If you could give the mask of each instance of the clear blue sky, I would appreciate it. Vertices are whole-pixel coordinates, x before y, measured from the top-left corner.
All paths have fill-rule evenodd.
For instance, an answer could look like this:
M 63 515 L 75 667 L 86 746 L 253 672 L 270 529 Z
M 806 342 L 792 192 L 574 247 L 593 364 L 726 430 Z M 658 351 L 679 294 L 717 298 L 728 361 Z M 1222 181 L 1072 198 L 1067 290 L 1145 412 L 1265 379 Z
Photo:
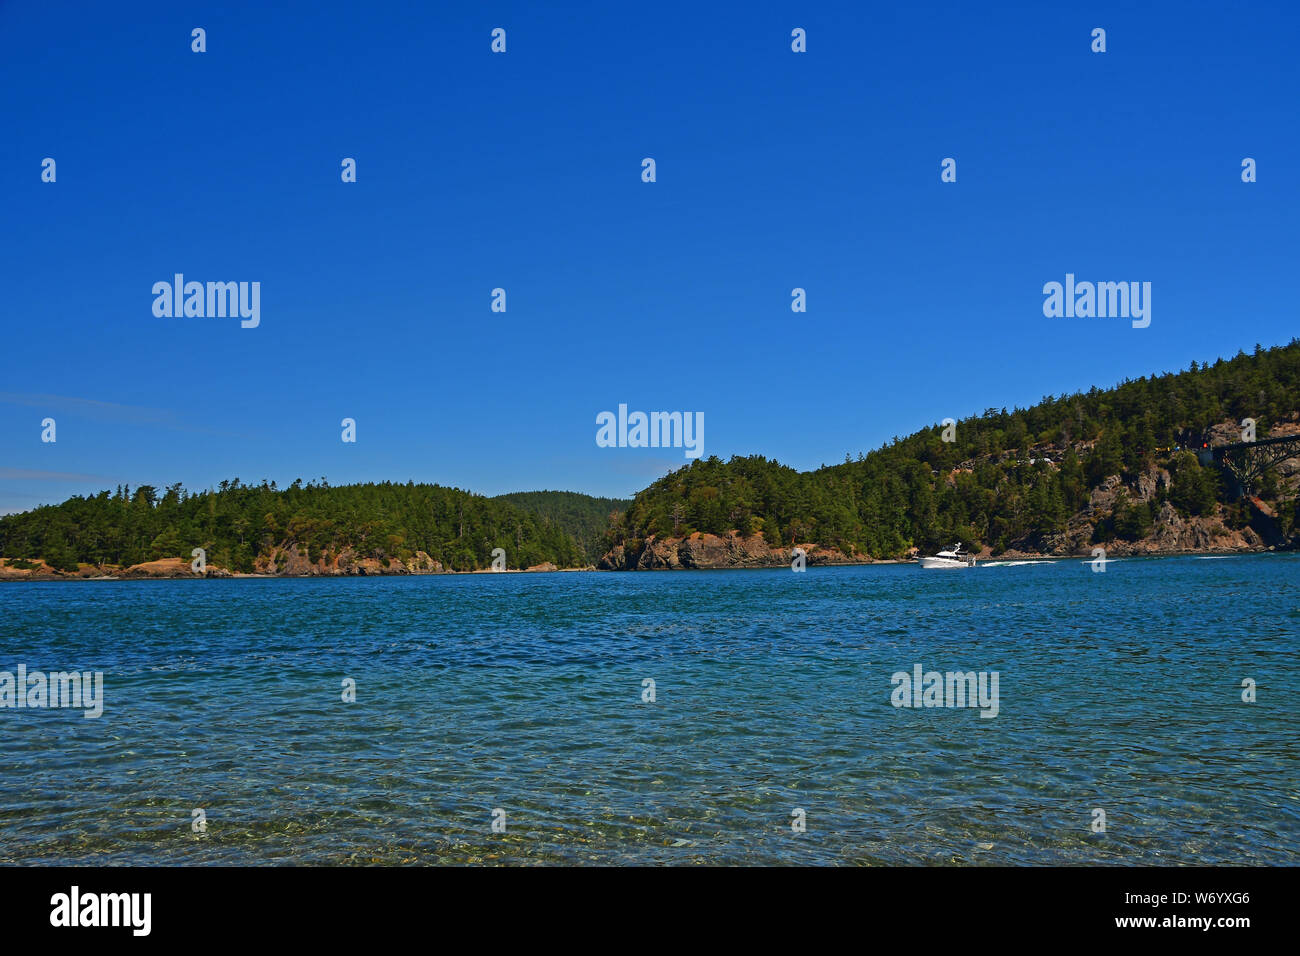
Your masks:
M 593 4 L 554 14 L 538 3 L 310 4 L 288 13 L 271 4 L 64 4 L 0 1 L 0 316 L 0 512 L 126 483 L 206 487 L 226 478 L 432 481 L 490 494 L 547 487 L 626 496 L 685 459 L 679 450 L 597 448 L 595 415 L 618 408 L 704 412 L 706 456 L 763 453 L 802 469 L 832 463 L 934 422 L 1284 342 L 1296 335 L 1300 159 L 1295 4 L 1012 4 L 993 14 L 969 4 Z M 152 284 L 180 272 L 197 281 L 261 281 L 261 327 L 241 330 L 236 319 L 154 318 Z M 1043 285 L 1070 272 L 1082 279 L 1152 282 L 1152 323 L 1043 317 Z M 340 182 L 342 157 L 357 158 L 358 183 Z M 341 418 L 358 420 L 357 444 L 340 442 Z M 507 54 L 489 52 L 492 28 L 507 29 Z M 808 53 L 790 52 L 792 28 L 807 29 Z M 792 288 L 807 289 L 808 313 L 790 312 Z M 940 183 L 942 158 L 957 159 L 958 182 Z M 39 441 L 44 416 L 57 419 L 57 444 Z M 191 28 L 207 29 L 207 53 L 191 53 Z M 507 289 L 507 313 L 489 311 L 492 288 Z M 1258 183 L 1241 182 L 1242 158 L 1258 160 Z M 1090 52 L 1092 28 L 1107 29 L 1107 53 Z M 41 183 L 42 158 L 57 160 L 57 183 Z M 657 159 L 657 183 L 640 181 L 645 156 Z

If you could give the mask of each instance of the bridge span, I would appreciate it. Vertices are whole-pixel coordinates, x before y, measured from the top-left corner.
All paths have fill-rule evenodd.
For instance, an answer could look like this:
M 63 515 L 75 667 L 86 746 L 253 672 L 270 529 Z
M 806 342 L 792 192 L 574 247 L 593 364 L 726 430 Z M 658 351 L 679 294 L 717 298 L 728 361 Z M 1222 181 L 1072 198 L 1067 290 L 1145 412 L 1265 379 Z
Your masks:
M 1261 479 L 1265 473 L 1287 459 L 1300 457 L 1300 435 L 1260 439 L 1253 442 L 1242 442 L 1195 450 L 1202 465 L 1217 464 L 1232 478 L 1236 497 L 1253 496 Z

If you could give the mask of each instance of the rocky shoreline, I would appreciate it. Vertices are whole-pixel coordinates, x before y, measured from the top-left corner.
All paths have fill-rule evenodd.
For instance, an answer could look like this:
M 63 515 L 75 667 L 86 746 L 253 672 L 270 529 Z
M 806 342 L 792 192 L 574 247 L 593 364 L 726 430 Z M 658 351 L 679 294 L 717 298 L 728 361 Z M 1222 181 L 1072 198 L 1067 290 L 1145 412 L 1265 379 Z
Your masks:
M 712 535 L 693 535 L 688 538 L 647 541 L 645 549 L 635 559 L 619 547 L 608 553 L 597 566 L 560 568 L 549 562 L 524 569 L 457 571 L 440 568 L 410 568 L 395 560 L 386 565 L 372 558 L 347 570 L 329 570 L 240 573 L 210 565 L 202 573 L 193 571 L 190 564 L 176 557 L 124 567 L 81 564 L 76 572 L 56 570 L 40 561 L 31 569 L 11 568 L 9 559 L 0 559 L 0 582 L 109 581 L 200 579 L 272 579 L 277 578 L 546 573 L 567 573 L 589 571 L 653 571 L 767 569 L 790 567 L 793 549 L 768 547 L 759 534 L 744 540 L 734 531 L 728 540 Z M 1247 555 L 1292 550 L 1263 544 L 1218 547 L 1161 549 L 1141 546 L 1147 542 L 1115 542 L 1105 548 L 1107 558 Z M 916 558 L 876 559 L 857 553 L 849 557 L 838 550 L 810 544 L 803 547 L 807 566 L 859 566 L 915 563 Z M 994 554 L 987 547 L 977 555 L 977 560 L 1092 560 L 1092 550 L 1043 552 L 1013 549 Z
M 30 568 L 14 567 L 14 559 L 0 559 L 0 581 L 61 581 L 203 579 L 399 576 L 406 575 L 543 573 L 595 569 L 591 567 L 562 569 L 549 562 L 523 569 L 457 571 L 447 568 L 421 551 L 415 557 L 405 562 L 394 559 L 383 561 L 371 558 L 357 559 L 343 564 L 300 561 L 276 563 L 259 559 L 256 572 L 243 573 L 210 564 L 201 572 L 194 571 L 190 562 L 180 558 L 167 558 L 129 566 L 80 564 L 76 572 L 56 569 L 42 561 L 25 562 L 35 566 Z
M 695 570 L 786 567 L 791 565 L 793 548 L 770 548 L 760 534 L 744 537 L 733 531 L 727 538 L 699 533 L 683 538 L 647 538 L 641 551 L 635 554 L 620 546 L 613 548 L 597 565 L 597 570 Z M 1134 542 L 1112 541 L 1104 544 L 1108 558 L 1252 554 L 1290 549 L 1269 544 L 1251 530 L 1213 534 L 1198 526 L 1192 533 L 1193 540 L 1201 543 L 1188 546 L 1184 536 L 1170 533 L 1167 526 L 1162 537 Z M 855 552 L 849 556 L 837 549 L 806 543 L 797 546 L 805 552 L 807 566 L 843 566 L 913 563 L 920 554 L 912 548 L 907 558 L 877 559 Z M 1084 540 L 1050 550 L 1010 549 L 995 554 L 987 546 L 976 555 L 978 561 L 1004 560 L 1093 559 L 1092 545 Z
M 790 565 L 795 547 L 802 549 L 807 565 L 850 565 L 885 563 L 858 552 L 847 554 L 838 549 L 812 544 L 795 545 L 789 548 L 771 548 L 761 535 L 743 536 L 734 530 L 725 536 L 699 533 L 684 537 L 647 538 L 639 550 L 617 545 L 596 564 L 598 570 L 678 570 L 781 567 Z

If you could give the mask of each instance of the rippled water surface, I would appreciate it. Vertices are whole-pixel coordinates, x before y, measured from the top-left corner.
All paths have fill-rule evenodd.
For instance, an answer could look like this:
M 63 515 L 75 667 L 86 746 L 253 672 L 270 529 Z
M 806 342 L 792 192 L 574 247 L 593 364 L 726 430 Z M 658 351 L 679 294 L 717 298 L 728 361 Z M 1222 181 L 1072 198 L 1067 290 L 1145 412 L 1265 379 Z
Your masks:
M 103 670 L 106 708 L 98 720 L 67 710 L 0 709 L 0 863 L 574 863 L 883 864 L 1160 863 L 1295 864 L 1300 861 L 1300 557 L 1267 555 L 1216 560 L 1177 558 L 1112 562 L 1101 575 L 1076 561 L 930 572 L 908 565 L 773 571 L 517 574 L 374 579 L 99 582 L 0 585 L 0 670 Z M 923 668 L 999 672 L 999 714 L 987 720 L 976 709 L 894 708 L 890 675 Z M 1106 834 L 1091 833 L 1094 807 L 1106 811 Z M 1258 682 L 1257 702 L 1242 702 L 1242 679 Z M 357 703 L 341 701 L 344 678 L 356 680 Z M 207 833 L 191 831 L 193 809 L 206 812 Z M 807 832 L 792 832 L 793 810 L 806 811 Z M 506 832 L 491 832 L 493 809 L 505 811 Z M 655 680 L 656 701 L 642 702 L 644 679 Z

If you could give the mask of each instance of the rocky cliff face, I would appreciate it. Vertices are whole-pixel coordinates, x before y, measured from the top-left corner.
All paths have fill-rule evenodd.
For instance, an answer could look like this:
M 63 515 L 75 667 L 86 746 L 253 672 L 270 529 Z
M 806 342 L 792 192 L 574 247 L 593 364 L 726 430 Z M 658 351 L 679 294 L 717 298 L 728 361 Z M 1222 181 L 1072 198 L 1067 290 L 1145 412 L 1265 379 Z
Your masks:
M 274 548 L 267 554 L 259 555 L 255 562 L 255 573 L 284 576 L 358 576 L 444 573 L 442 563 L 419 550 L 409 559 L 404 562 L 394 558 L 383 560 L 371 557 L 362 557 L 350 548 L 331 554 L 323 554 L 314 561 L 310 561 L 306 552 L 295 543 Z
M 373 558 L 361 558 L 349 549 L 327 559 L 323 556 L 312 563 L 296 545 L 274 549 L 269 555 L 260 556 L 255 563 L 255 574 L 278 576 L 354 576 L 446 573 L 442 564 L 420 550 L 405 563 L 394 559 L 383 561 Z M 112 565 L 81 564 L 76 572 L 58 570 L 43 562 L 36 562 L 32 568 L 17 568 L 12 561 L 0 560 L 0 580 L 45 580 L 90 579 L 106 577 L 126 579 L 227 578 L 238 576 L 227 569 L 209 563 L 203 573 L 193 571 L 191 561 L 180 558 L 165 558 L 124 568 Z
M 1111 515 L 1122 497 L 1130 504 L 1147 504 L 1160 492 L 1169 490 L 1173 481 L 1166 469 L 1153 467 L 1126 484 L 1119 475 L 1108 476 L 1092 492 L 1088 504 L 1070 520 L 1065 533 L 1030 537 L 1016 542 L 1001 556 L 1020 557 L 1090 555 L 1092 547 L 1103 546 L 1109 556 L 1146 556 L 1164 554 L 1207 552 L 1249 552 L 1289 546 L 1280 532 L 1273 507 L 1258 498 L 1250 499 L 1251 523 L 1242 529 L 1229 527 L 1228 507 L 1219 504 L 1212 515 L 1184 516 L 1167 500 L 1161 503 L 1147 535 L 1133 542 L 1117 538 L 1094 542 L 1098 525 Z M 1289 459 L 1278 467 L 1278 476 L 1287 498 L 1292 498 L 1300 481 L 1300 459 Z M 981 557 L 991 557 L 991 552 L 986 548 Z
M 1254 552 L 1285 545 L 1279 536 L 1266 536 L 1250 526 L 1240 529 L 1231 529 L 1225 524 L 1223 515 L 1182 517 L 1170 502 L 1162 503 L 1148 535 L 1135 541 L 1114 538 L 1094 543 L 1095 521 L 1106 516 L 1108 509 L 1099 508 L 1074 516 L 1066 533 L 1018 541 L 1005 551 L 996 555 L 986 546 L 979 555 L 980 559 L 1090 556 L 1094 547 L 1103 547 L 1109 557 L 1116 557 L 1208 552 Z
M 441 563 L 422 551 L 418 551 L 408 560 L 389 559 L 383 561 L 370 557 L 361 557 L 350 549 L 312 561 L 296 544 L 276 548 L 256 560 L 254 574 L 281 577 L 412 575 L 451 573 Z M 225 578 L 246 576 L 209 563 L 203 573 L 193 572 L 191 560 L 179 558 L 167 558 L 129 566 L 81 564 L 76 572 L 59 570 L 42 561 L 20 563 L 31 566 L 16 567 L 14 560 L 0 558 L 0 581 L 94 579 L 99 578 L 142 579 Z M 554 572 L 560 570 L 552 561 L 526 568 L 526 572 Z
M 725 536 L 697 533 L 682 538 L 649 536 L 638 550 L 631 550 L 619 544 L 604 556 L 598 566 L 601 570 L 674 570 L 771 567 L 789 566 L 792 560 L 792 549 L 770 547 L 761 535 L 744 536 L 735 530 Z M 809 544 L 803 545 L 808 565 L 843 564 L 870 562 L 870 558 L 860 554 L 847 555 L 836 549 Z
M 0 559 L 0 581 L 13 580 L 35 580 L 39 581 L 80 579 L 87 580 L 109 577 L 125 579 L 210 578 L 233 577 L 232 572 L 209 564 L 203 574 L 195 573 L 189 560 L 178 558 L 166 558 L 122 568 L 114 565 L 79 564 L 76 572 L 57 569 L 42 561 L 28 562 L 34 567 L 17 567 L 14 559 Z

